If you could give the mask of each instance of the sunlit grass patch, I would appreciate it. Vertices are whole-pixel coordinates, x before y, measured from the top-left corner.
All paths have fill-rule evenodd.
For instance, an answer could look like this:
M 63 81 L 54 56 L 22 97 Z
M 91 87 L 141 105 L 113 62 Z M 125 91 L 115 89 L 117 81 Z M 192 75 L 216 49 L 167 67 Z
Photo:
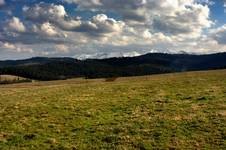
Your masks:
M 141 77 L 119 78 L 113 82 L 105 82 L 105 79 L 92 80 L 76 79 L 61 81 L 26 83 L 14 85 L 0 85 L 0 149 L 63 149 L 224 149 L 226 146 L 226 119 L 225 115 L 226 105 L 226 70 L 221 71 L 195 72 L 178 74 L 158 75 Z

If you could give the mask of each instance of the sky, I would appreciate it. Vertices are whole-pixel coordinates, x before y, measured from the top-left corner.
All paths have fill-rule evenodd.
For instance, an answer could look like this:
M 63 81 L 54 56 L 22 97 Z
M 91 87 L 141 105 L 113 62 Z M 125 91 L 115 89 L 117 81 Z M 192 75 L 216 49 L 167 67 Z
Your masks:
M 226 52 L 226 0 L 0 0 L 0 60 L 13 59 L 21 59 L 40 56 L 41 57 L 72 57 L 81 59 L 90 58 L 123 57 L 121 56 L 135 56 L 147 53 L 155 52 L 168 53 L 181 53 L 206 54 L 211 53 Z

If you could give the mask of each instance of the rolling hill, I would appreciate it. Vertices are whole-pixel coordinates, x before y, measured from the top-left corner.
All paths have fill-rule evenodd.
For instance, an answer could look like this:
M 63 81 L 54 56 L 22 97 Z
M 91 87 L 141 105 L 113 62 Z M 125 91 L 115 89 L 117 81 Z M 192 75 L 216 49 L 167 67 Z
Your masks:
M 0 85 L 0 150 L 12 150 L 17 149 L 30 150 L 43 149 L 70 150 L 77 149 L 81 150 L 106 149 L 128 149 L 135 150 L 140 149 L 144 150 L 153 149 L 206 149 L 223 150 L 226 146 L 226 77 L 226 70 L 217 70 L 217 71 L 178 73 L 137 77 L 117 78 L 115 82 L 105 82 L 105 79 L 75 79 L 56 81 L 51 81 L 5 85 Z
M 151 53 L 145 55 L 134 57 L 111 58 L 105 59 L 95 59 L 79 60 L 71 58 L 50 58 L 38 57 L 24 60 L 10 61 L 0 61 L 0 74 L 8 74 L 22 76 L 28 78 L 42 80 L 50 80 L 65 79 L 77 77 L 95 78 L 127 76 L 135 76 L 155 74 L 175 72 L 206 70 L 219 69 L 226 68 L 226 53 L 221 53 L 205 55 L 174 54 Z

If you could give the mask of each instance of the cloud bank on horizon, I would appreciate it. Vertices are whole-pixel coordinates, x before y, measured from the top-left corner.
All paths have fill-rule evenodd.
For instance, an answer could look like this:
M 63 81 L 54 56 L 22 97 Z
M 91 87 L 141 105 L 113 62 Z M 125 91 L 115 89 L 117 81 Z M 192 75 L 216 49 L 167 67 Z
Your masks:
M 98 57 L 98 54 L 110 54 L 107 56 L 130 56 L 137 55 L 149 52 L 168 52 L 177 53 L 183 51 L 190 53 L 207 53 L 222 52 L 226 51 L 226 0 L 157 0 L 64 0 L 0 0 L 0 59 L 15 59 L 39 56 L 44 56 L 55 57 L 60 56 L 81 57 Z

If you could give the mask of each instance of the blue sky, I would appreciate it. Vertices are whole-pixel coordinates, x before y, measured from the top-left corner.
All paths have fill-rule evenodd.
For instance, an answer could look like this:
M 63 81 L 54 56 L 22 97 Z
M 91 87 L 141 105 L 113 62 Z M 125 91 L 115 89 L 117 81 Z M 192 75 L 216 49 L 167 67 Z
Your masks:
M 226 13 L 224 13 L 224 6 L 223 8 L 224 3 L 223 0 L 216 0 L 217 2 L 216 1 L 214 5 L 210 5 L 210 8 L 211 12 L 210 17 L 214 20 L 218 21 L 217 25 L 219 26 L 225 24 L 226 22 L 226 18 L 225 20 L 226 16 Z
M 11 59 L 20 59 L 38 56 L 51 57 L 99 58 L 110 57 L 135 56 L 150 52 L 159 52 L 178 53 L 182 52 L 202 54 L 209 53 L 226 52 L 226 16 L 224 4 L 226 0 L 130 0 L 0 0 L 0 60 Z

